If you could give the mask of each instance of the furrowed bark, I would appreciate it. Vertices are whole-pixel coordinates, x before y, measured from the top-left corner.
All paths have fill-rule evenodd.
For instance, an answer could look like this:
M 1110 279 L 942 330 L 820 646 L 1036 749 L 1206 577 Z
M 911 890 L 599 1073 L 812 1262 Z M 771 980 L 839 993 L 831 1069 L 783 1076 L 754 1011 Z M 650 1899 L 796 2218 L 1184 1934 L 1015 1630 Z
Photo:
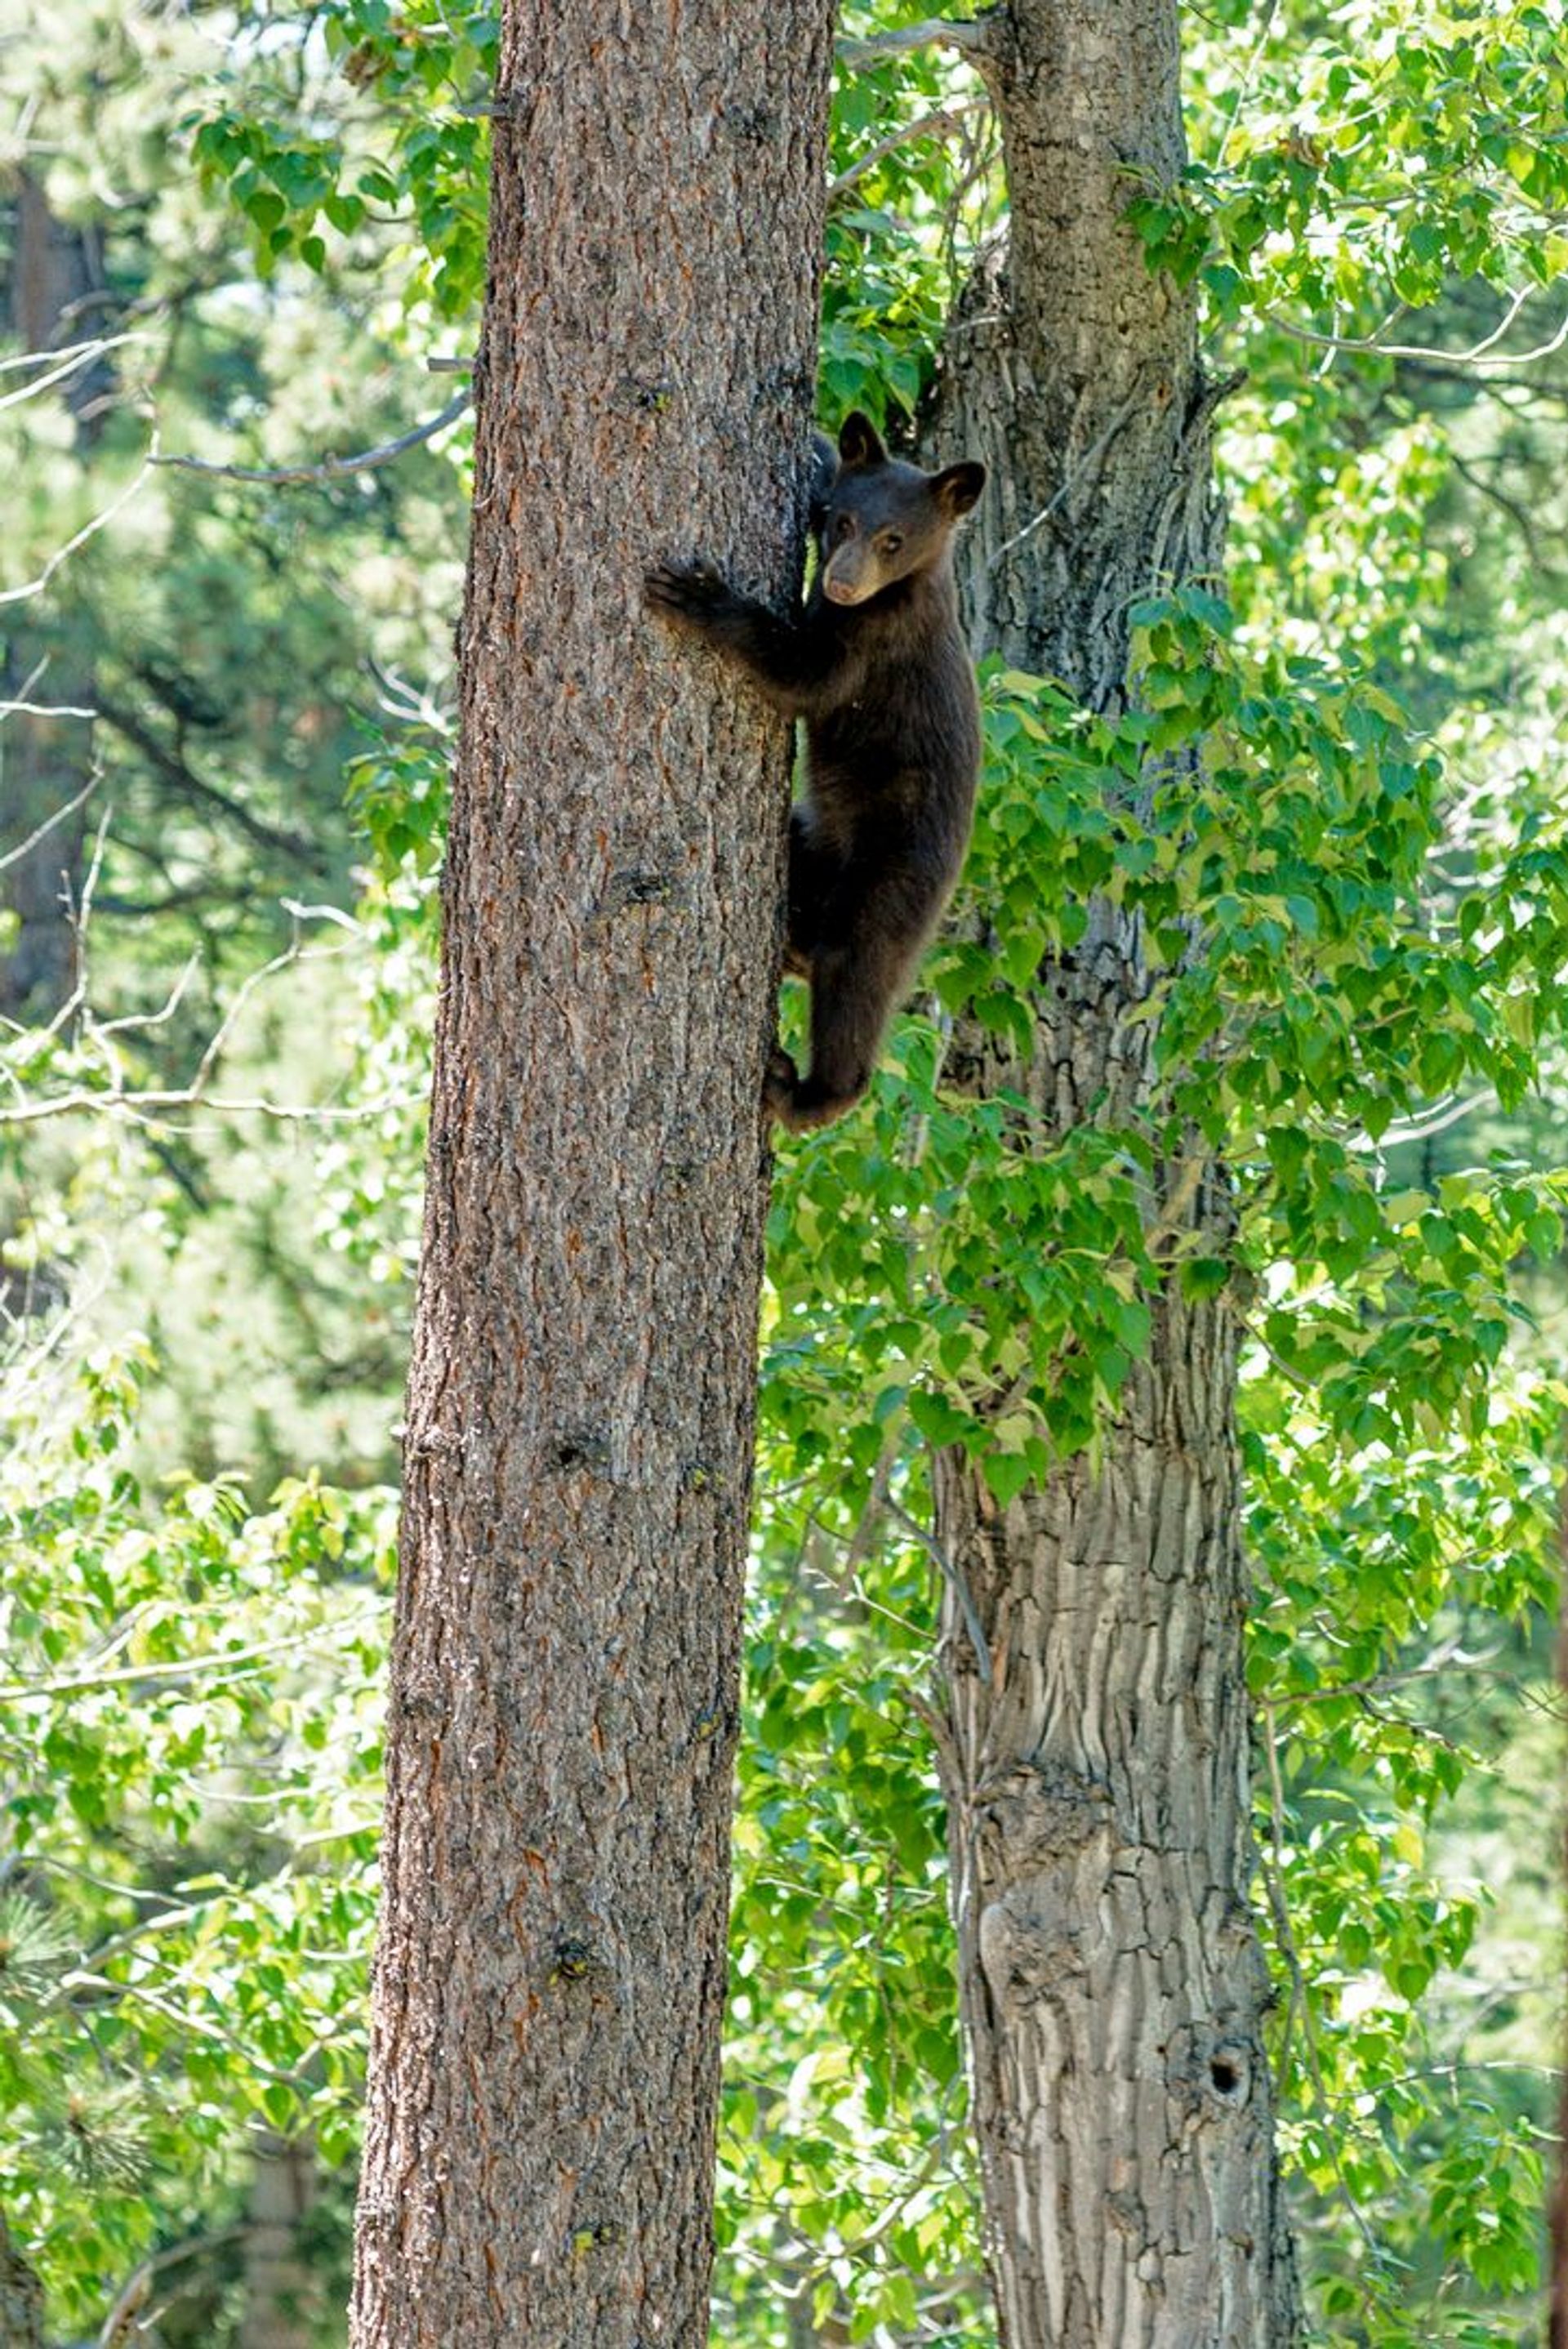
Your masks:
M 1247 1708 L 1241 1641 L 1246 1602 L 1233 1412 L 1238 1329 L 1226 1299 L 1192 1306 L 1171 1292 L 1155 1298 L 1150 1357 L 1131 1372 L 1099 1466 L 1082 1457 L 1001 1507 L 958 1453 L 935 1462 L 937 1535 L 971 1593 L 993 1661 L 987 1686 L 950 1591 L 944 1644 L 953 1755 L 948 1790 L 964 2017 L 985 2186 L 988 2258 L 1006 2349 L 1287 2349 L 1301 2329 L 1294 2262 L 1280 2199 L 1262 2018 L 1270 1996 L 1248 1905 Z M 954 324 L 937 429 L 937 454 L 985 458 L 996 484 L 966 543 L 961 567 L 976 649 L 1064 681 L 1090 707 L 1115 711 L 1129 697 L 1129 607 L 1139 597 L 1220 567 L 1223 523 L 1212 481 L 1209 426 L 1216 394 L 1200 369 L 1193 295 L 1150 274 L 1123 215 L 1141 184 L 1169 185 L 1184 160 L 1174 0 L 1006 0 L 991 16 L 987 78 L 1000 110 L 1011 199 L 1010 243 L 987 258 Z M 1136 923 L 1098 904 L 1080 947 L 1040 974 L 1033 1057 L 1011 1066 L 977 1030 L 960 1032 L 947 1065 L 961 1084 L 1025 1092 L 1047 1133 L 1089 1121 L 1134 1125 L 1158 1107 L 1150 1024 L 1128 1021 L 1148 991 Z M 1171 1164 L 1160 1170 L 1149 1207 L 1225 1247 L 1230 1208 L 1222 1168 Z
M 1548 2349 L 1568 2349 L 1568 2045 L 1564 2045 L 1559 2088 L 1556 2165 L 1548 2215 Z M 1560 1604 L 1556 1662 L 1558 1685 L 1563 1698 L 1568 1702 L 1568 1489 L 1565 1485 L 1560 1499 Z M 1563 1883 L 1568 1885 L 1568 1815 L 1566 1811 L 1560 1823 Z
M 85 807 L 59 815 L 80 793 L 92 768 L 92 724 L 80 717 L 47 717 L 28 707 L 0 718 L 0 895 L 16 927 L 9 951 L 0 957 L 0 1019 L 45 1022 L 69 999 L 77 978 L 77 938 L 72 921 L 80 895 L 88 822 Z M 9 309 L 19 348 L 26 353 L 43 353 L 79 339 L 78 305 L 103 283 L 98 243 L 89 232 L 56 218 L 40 181 L 26 171 L 16 178 Z M 92 670 L 68 627 L 40 616 L 41 604 L 24 607 L 7 627 L 5 657 L 0 663 L 0 699 L 91 709 Z M 111 380 L 107 362 L 100 359 L 77 370 L 57 393 L 75 419 L 77 447 L 85 457 L 99 436 Z
M 0 2213 L 0 2349 L 44 2349 L 42 2290 L 38 2279 L 14 2247 L 3 2217 Z
M 767 1151 L 759 1105 L 778 977 L 787 729 L 643 614 L 642 574 L 655 558 L 708 555 L 780 604 L 797 589 L 821 237 L 831 10 L 825 0 L 789 0 L 739 16 L 719 0 L 606 12 L 564 0 L 512 0 L 505 17 L 496 108 L 490 285 L 478 382 L 476 500 L 460 650 L 463 714 L 448 870 L 428 1211 L 406 1439 L 407 1488 L 388 1743 L 388 1806 L 353 2332 L 356 2349 L 689 2348 L 707 2340 L 713 2152 Z

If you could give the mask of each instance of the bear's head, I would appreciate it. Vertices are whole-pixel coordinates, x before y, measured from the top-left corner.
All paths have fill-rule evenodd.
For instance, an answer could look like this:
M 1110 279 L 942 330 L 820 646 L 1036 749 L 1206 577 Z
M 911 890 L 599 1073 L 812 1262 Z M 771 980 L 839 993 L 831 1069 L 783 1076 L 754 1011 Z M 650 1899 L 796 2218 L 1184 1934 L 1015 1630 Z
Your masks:
M 856 410 L 846 419 L 840 434 L 838 471 L 816 500 L 822 592 L 829 601 L 842 607 L 864 605 L 897 584 L 944 564 L 955 525 L 977 502 L 985 480 L 985 467 L 971 460 L 953 464 L 934 474 L 890 457 L 871 419 Z

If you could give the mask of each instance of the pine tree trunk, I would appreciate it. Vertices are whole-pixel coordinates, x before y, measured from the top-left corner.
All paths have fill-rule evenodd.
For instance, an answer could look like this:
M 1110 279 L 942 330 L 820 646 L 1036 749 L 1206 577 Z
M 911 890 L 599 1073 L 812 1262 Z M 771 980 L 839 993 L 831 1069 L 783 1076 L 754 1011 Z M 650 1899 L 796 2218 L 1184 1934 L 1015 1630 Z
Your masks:
M 1132 1372 L 1099 1465 L 1084 1458 L 1001 1507 L 958 1453 L 935 1463 L 937 1537 L 971 1593 L 991 1655 L 988 1682 L 955 1607 L 946 1629 L 952 1866 L 965 2025 L 986 2206 L 987 2251 L 1005 2349 L 1284 2349 L 1300 2332 L 1294 2263 L 1281 2207 L 1262 2020 L 1269 1992 L 1248 1908 L 1247 1703 L 1240 1640 L 1246 1603 L 1234 1420 L 1237 1329 L 1226 1299 L 1191 1307 L 1171 1293 L 1155 1299 L 1150 1358 Z M 1169 185 L 1183 162 L 1175 0 L 1007 0 L 991 15 L 987 74 L 1001 113 L 1011 201 L 1010 243 L 987 261 L 954 326 L 938 430 L 941 452 L 986 458 L 996 485 L 965 548 L 965 594 L 979 650 L 1062 680 L 1088 705 L 1115 711 L 1127 698 L 1130 605 L 1220 564 L 1223 523 L 1212 483 L 1209 422 L 1216 394 L 1199 368 L 1193 296 L 1149 272 L 1123 214 L 1140 184 Z M 1136 923 L 1097 905 L 1081 946 L 1040 975 L 1033 1058 L 1011 1067 L 977 1030 L 958 1036 L 949 1071 L 979 1091 L 1007 1083 L 1028 1096 L 1045 1130 L 1139 1123 L 1156 1098 L 1149 1024 L 1126 1018 L 1148 992 Z M 1206 1227 L 1222 1254 L 1229 1221 L 1222 1169 L 1166 1166 L 1150 1187 L 1150 1214 Z
M 460 650 L 463 714 L 449 849 L 426 1231 L 407 1414 L 404 1529 L 387 1747 L 388 1803 L 353 2330 L 356 2349 L 693 2349 L 707 2338 L 714 2134 L 767 1150 L 759 1104 L 778 971 L 786 730 L 644 616 L 640 582 L 650 562 L 703 553 L 780 602 L 797 587 L 822 220 L 830 24 L 829 0 L 601 10 L 565 0 L 513 0 L 505 16 L 496 105 L 490 283 L 478 383 L 476 495 Z
M 305 2255 L 303 2230 L 315 2196 L 315 2163 L 311 2143 L 265 2131 L 253 2142 L 243 2247 L 242 2307 L 236 2349 L 311 2349 L 318 2339 L 321 2292 Z
M 0 897 L 15 926 L 8 951 L 0 955 L 0 1019 L 45 1022 L 69 999 L 77 977 L 77 940 L 72 919 L 80 896 L 87 825 L 86 810 L 60 814 L 82 791 L 93 767 L 90 719 L 42 717 L 25 708 L 0 719 Z M 97 243 L 89 231 L 57 220 L 37 179 L 26 172 L 18 176 L 8 307 L 22 352 L 43 352 L 88 338 L 98 321 L 80 305 L 103 282 Z M 36 602 L 11 623 L 0 671 L 0 698 L 44 706 L 92 708 L 91 668 L 56 622 L 40 618 Z M 109 380 L 108 363 L 99 359 L 69 378 L 60 395 L 76 418 L 77 447 L 85 455 L 99 436 Z
M 8 952 L 0 953 L 0 1019 L 43 1025 L 70 999 L 77 978 L 77 940 L 71 918 L 79 903 L 86 837 L 86 807 L 61 814 L 82 792 L 90 771 L 91 721 L 78 717 L 44 717 L 23 709 L 0 720 L 0 899 L 15 924 Z M 57 707 L 90 708 L 91 677 L 77 661 L 59 658 L 48 635 L 18 626 L 7 657 L 0 662 L 0 698 Z
M 1548 2349 L 1568 2349 L 1568 2046 L 1564 2044 L 1559 2082 L 1556 2166 L 1548 2216 Z M 1556 1662 L 1559 1691 L 1568 1703 L 1568 1489 L 1566 1485 L 1560 1497 L 1560 1606 Z M 1568 1815 L 1560 1822 L 1563 1881 L 1568 1883 Z
M 43 2349 L 43 2296 L 39 2280 L 14 2247 L 3 2214 L 0 2214 L 0 2349 Z

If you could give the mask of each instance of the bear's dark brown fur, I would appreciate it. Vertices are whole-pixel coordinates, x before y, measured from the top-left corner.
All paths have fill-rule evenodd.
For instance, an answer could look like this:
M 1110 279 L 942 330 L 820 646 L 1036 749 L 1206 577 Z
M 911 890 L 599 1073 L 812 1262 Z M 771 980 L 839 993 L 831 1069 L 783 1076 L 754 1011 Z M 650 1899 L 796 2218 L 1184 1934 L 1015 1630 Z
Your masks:
M 968 842 L 980 757 L 979 710 L 973 667 L 960 627 L 950 553 L 954 526 L 978 500 L 985 472 L 978 462 L 955 463 L 933 475 L 889 457 L 872 424 L 857 411 L 843 425 L 837 451 L 819 438 L 814 453 L 811 512 L 820 558 L 804 608 L 788 620 L 738 595 L 708 566 L 660 565 L 647 579 L 649 602 L 665 619 L 704 638 L 744 670 L 774 706 L 806 721 L 805 795 L 790 819 L 788 965 L 811 982 L 811 1061 L 804 1078 L 781 1048 L 772 1056 L 766 1093 L 770 1112 L 793 1130 L 824 1124 L 866 1091 L 884 1030 L 955 886 Z

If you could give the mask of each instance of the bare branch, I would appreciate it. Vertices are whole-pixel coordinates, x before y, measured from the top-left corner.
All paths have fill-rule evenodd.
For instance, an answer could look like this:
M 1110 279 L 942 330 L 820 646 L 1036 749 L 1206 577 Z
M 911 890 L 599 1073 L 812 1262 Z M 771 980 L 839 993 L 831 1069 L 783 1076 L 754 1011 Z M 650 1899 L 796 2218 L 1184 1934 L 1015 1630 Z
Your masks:
M 1423 1141 L 1453 1127 L 1479 1110 L 1492 1105 L 1496 1097 L 1489 1087 L 1468 1096 L 1456 1096 L 1420 1117 L 1392 1121 L 1374 1146 L 1384 1151 L 1398 1144 Z
M 176 978 L 161 1009 L 152 1013 L 123 1015 L 119 1018 L 94 1025 L 93 1035 L 99 1038 L 129 1031 L 139 1033 L 156 1030 L 171 1019 L 201 965 L 201 956 L 193 952 Z
M 1271 0 L 1271 5 L 1247 61 L 1216 158 L 1216 166 L 1222 165 L 1264 53 L 1272 36 L 1281 0 Z
M 878 1517 L 886 1503 L 892 1475 L 898 1463 L 900 1445 L 896 1431 L 886 1439 L 873 1472 L 866 1501 L 846 1548 L 842 1571 L 845 1583 L 852 1580 L 869 1549 Z
M 63 880 L 62 895 L 75 942 L 75 981 L 70 994 L 61 1005 L 45 1031 L 46 1035 L 61 1034 L 86 1002 L 88 990 L 88 924 L 95 893 L 101 872 L 108 828 L 113 811 L 111 805 L 104 809 L 99 817 L 90 855 L 78 898 L 73 901 L 68 877 Z
M 228 1651 L 214 1651 L 201 1656 L 167 1659 L 159 1661 L 11 1683 L 0 1689 L 0 1702 L 6 1702 L 150 1682 L 163 1683 L 215 1676 L 226 1677 L 237 1668 L 307 1651 L 339 1640 L 346 1632 L 384 1620 L 381 1609 L 362 1609 L 282 1639 Z
M 255 992 L 273 977 L 302 961 L 335 958 L 344 949 L 337 947 L 310 950 L 302 947 L 296 934 L 284 952 L 247 975 L 207 1044 L 188 1090 L 198 1100 L 225 1051 L 238 1024 Z
M 426 1098 L 423 1091 L 386 1093 L 366 1102 L 348 1104 L 281 1102 L 265 1096 L 240 1097 L 209 1095 L 188 1089 L 159 1092 L 104 1092 L 85 1089 L 0 1110 L 0 1126 L 39 1123 L 59 1116 L 88 1113 L 121 1115 L 134 1123 L 166 1121 L 168 1112 L 199 1107 L 222 1116 L 258 1115 L 285 1123 L 352 1123 L 420 1107 Z
M 888 57 L 903 54 L 923 47 L 939 47 L 951 48 L 979 62 L 992 56 L 995 42 L 988 15 L 965 20 L 931 19 L 861 39 L 842 39 L 836 44 L 836 55 L 841 63 L 853 68 L 872 65 Z
M 838 200 L 886 157 L 906 144 L 925 137 L 947 138 L 961 129 L 965 118 L 984 110 L 987 102 L 977 98 L 952 108 L 936 110 L 920 118 L 879 142 L 828 184 L 827 198 L 830 204 Z
M 111 2306 L 98 2337 L 97 2349 L 119 2349 L 146 2303 L 155 2277 L 170 2268 L 232 2244 L 254 2231 L 249 2222 L 241 2222 L 206 2235 L 192 2237 L 150 2255 L 133 2272 Z
M 349 950 L 346 945 L 310 948 L 294 940 L 285 951 L 248 975 L 205 1047 L 191 1079 L 183 1086 L 138 1090 L 129 1087 L 116 1039 L 155 1029 L 170 1019 L 184 995 L 194 963 L 178 978 L 168 999 L 158 1009 L 99 1022 L 86 1009 L 84 919 L 98 864 L 96 855 L 76 925 L 78 937 L 78 981 L 71 996 L 42 1034 L 52 1035 L 70 1020 L 81 1017 L 81 1046 L 98 1054 L 108 1080 L 102 1086 L 82 1085 L 42 1098 L 29 1098 L 16 1075 L 0 1060 L 0 1074 L 8 1078 L 14 1099 L 0 1111 L 0 1126 L 33 1124 L 74 1114 L 113 1114 L 138 1123 L 163 1123 L 170 1112 L 202 1108 L 225 1115 L 255 1114 L 290 1123 L 353 1123 L 418 1107 L 421 1094 L 401 1091 L 352 1104 L 278 1102 L 266 1096 L 221 1097 L 207 1091 L 251 998 L 265 981 L 294 965 L 337 958 Z M 294 907 L 296 918 L 318 909 Z
M 63 361 L 69 361 L 74 365 L 82 364 L 127 337 L 115 337 L 112 341 L 97 338 L 48 349 L 29 351 L 0 359 L 0 375 L 36 367 L 54 367 Z
M 163 466 L 246 482 L 266 484 L 297 484 L 329 481 L 362 473 L 387 464 L 409 449 L 429 440 L 458 419 L 472 400 L 471 389 L 466 386 L 436 417 L 381 446 L 350 457 L 328 457 L 315 464 L 269 469 L 245 468 L 181 454 L 155 458 L 152 461 Z
M 8 700 L 0 700 L 0 720 L 15 714 L 46 719 L 75 718 L 91 720 L 98 715 L 95 708 L 77 705 L 51 705 L 34 702 L 28 699 L 20 698 Z
M 1377 336 L 1349 337 L 1328 335 L 1300 325 L 1273 311 L 1265 313 L 1271 323 L 1295 339 L 1324 350 L 1437 364 L 1459 371 L 1525 367 L 1553 356 L 1568 345 L 1568 315 L 1550 339 L 1524 352 L 1500 352 L 1495 349 L 1535 287 L 1528 287 L 1514 296 L 1501 323 L 1468 351 L 1451 352 L 1431 347 L 1408 346 L 1383 342 Z
M 8 367 L 46 365 L 49 370 L 16 390 L 0 396 L 0 411 L 43 394 L 73 375 L 102 355 L 134 341 L 149 339 L 144 336 L 124 334 L 95 340 L 73 347 L 69 350 L 26 354 L 24 357 L 0 363 Z
M 1544 401 L 1561 407 L 1568 404 L 1568 386 L 1537 378 L 1488 372 L 1482 378 L 1487 392 L 1514 415 L 1522 415 L 1528 409 Z M 1470 372 L 1464 365 L 1447 361 L 1408 359 L 1401 363 L 1412 376 L 1464 380 Z M 1500 399 L 1501 393 L 1512 390 L 1525 396 L 1520 404 Z
M 421 726 L 438 738 L 449 739 L 453 728 L 453 713 L 427 690 L 415 685 L 393 667 L 367 655 L 366 662 L 378 688 L 379 707 L 400 724 Z

